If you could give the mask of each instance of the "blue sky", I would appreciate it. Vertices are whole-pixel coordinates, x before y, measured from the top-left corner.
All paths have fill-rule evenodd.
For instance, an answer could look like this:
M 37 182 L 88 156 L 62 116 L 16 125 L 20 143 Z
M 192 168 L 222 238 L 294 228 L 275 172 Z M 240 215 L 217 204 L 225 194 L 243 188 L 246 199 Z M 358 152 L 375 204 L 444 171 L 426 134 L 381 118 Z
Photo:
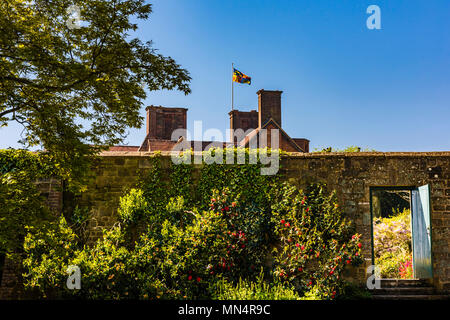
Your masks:
M 252 78 L 252 86 L 235 84 L 235 108 L 241 110 L 257 109 L 257 90 L 282 90 L 282 128 L 293 137 L 311 139 L 311 150 L 330 146 L 338 148 L 354 145 L 385 151 L 429 151 L 450 150 L 450 18 L 450 1 L 446 0 L 388 0 L 327 0 L 278 1 L 210 0 L 152 0 L 154 12 L 148 21 L 140 22 L 138 36 L 144 40 L 152 40 L 161 54 L 169 55 L 190 72 L 192 93 L 188 96 L 174 91 L 151 92 L 142 108 L 142 115 L 147 104 L 188 108 L 188 129 L 192 131 L 194 120 L 203 120 L 203 129 L 218 128 L 224 132 L 229 126 L 229 112 L 231 108 L 231 64 Z M 16 146 L 21 131 L 17 125 L 1 129 L 0 147 Z M 367 7 L 374 4 L 381 8 L 381 30 L 370 30 L 366 27 Z M 142 129 L 132 129 L 125 143 L 139 146 L 145 135 L 145 123 Z

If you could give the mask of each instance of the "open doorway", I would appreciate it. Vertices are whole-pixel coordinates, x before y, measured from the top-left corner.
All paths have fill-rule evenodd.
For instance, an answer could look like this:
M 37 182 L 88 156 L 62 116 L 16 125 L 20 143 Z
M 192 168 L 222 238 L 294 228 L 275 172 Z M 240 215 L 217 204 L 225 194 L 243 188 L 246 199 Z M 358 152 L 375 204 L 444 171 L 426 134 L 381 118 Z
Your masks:
M 420 187 L 372 187 L 370 191 L 372 243 L 372 262 L 377 268 L 381 278 L 396 279 L 432 279 L 431 240 L 431 219 L 430 190 L 428 185 Z
M 371 191 L 372 223 L 374 265 L 378 267 L 381 278 L 398 279 L 413 279 L 413 250 L 411 220 L 411 190 L 406 189 L 386 188 L 377 188 Z

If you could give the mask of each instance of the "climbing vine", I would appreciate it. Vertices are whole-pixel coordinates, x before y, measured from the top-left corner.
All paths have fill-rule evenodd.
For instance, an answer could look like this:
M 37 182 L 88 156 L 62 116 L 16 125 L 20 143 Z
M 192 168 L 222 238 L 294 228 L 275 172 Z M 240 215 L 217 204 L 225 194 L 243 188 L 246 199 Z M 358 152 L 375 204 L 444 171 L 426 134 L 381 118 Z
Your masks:
M 242 279 L 252 287 L 276 288 L 276 292 L 295 292 L 288 296 L 324 299 L 333 299 L 342 292 L 343 284 L 342 273 L 347 266 L 361 264 L 361 243 L 350 222 L 344 219 L 334 193 L 327 193 L 325 186 L 314 184 L 304 191 L 279 180 L 280 176 L 261 175 L 261 164 L 219 164 L 215 163 L 198 165 L 169 163 L 158 154 L 148 159 L 150 165 L 148 170 L 142 173 L 136 186 L 121 198 L 118 210 L 120 222 L 110 229 L 92 246 L 85 246 L 62 255 L 54 246 L 66 245 L 70 248 L 78 241 L 64 220 L 43 231 L 30 232 L 26 237 L 25 248 L 27 255 L 25 267 L 28 271 L 26 278 L 26 287 L 38 289 L 44 295 L 64 277 L 66 265 L 78 265 L 87 278 L 80 291 L 70 291 L 62 288 L 53 292 L 60 296 L 76 296 L 86 298 L 192 299 L 230 296 L 231 292 Z M 48 247 L 43 246 L 42 238 L 48 238 Z M 246 151 L 247 160 L 251 155 Z

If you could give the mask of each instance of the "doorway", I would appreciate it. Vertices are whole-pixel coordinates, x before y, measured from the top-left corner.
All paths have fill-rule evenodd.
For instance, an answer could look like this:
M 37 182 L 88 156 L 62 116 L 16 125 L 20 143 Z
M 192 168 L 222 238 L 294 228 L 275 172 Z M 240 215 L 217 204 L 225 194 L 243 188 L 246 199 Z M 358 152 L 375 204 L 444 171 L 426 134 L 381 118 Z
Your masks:
M 372 264 L 376 266 L 381 278 L 390 279 L 427 279 L 432 278 L 431 245 L 431 224 L 430 214 L 429 185 L 419 187 L 370 187 L 370 194 L 372 249 Z

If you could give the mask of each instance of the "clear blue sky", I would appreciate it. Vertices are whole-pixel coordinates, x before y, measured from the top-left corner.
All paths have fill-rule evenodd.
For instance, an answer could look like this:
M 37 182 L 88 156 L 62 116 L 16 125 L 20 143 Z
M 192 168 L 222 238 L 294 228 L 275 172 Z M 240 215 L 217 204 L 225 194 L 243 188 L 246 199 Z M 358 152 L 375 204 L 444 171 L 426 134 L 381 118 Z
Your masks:
M 218 128 L 224 132 L 229 127 L 231 62 L 235 63 L 238 69 L 252 77 L 252 86 L 235 84 L 235 108 L 242 110 L 257 109 L 257 89 L 282 90 L 282 127 L 293 137 L 311 139 L 311 149 L 332 146 L 338 148 L 354 145 L 385 151 L 429 151 L 450 150 L 450 0 L 387 0 L 317 0 L 313 1 L 235 0 L 152 0 L 154 12 L 148 21 L 138 23 L 141 29 L 138 36 L 145 40 L 152 40 L 160 53 L 171 56 L 192 74 L 192 94 L 185 96 L 179 92 L 163 91 L 150 93 L 145 105 L 188 107 L 188 129 L 192 130 L 194 120 L 203 120 L 203 128 Z M 371 3 L 381 7 L 381 30 L 370 30 L 366 28 L 367 8 Z M 16 126 L 1 129 L 0 147 L 16 146 L 21 130 Z M 140 145 L 145 135 L 145 124 L 140 130 L 131 130 L 126 142 L 132 145 Z

